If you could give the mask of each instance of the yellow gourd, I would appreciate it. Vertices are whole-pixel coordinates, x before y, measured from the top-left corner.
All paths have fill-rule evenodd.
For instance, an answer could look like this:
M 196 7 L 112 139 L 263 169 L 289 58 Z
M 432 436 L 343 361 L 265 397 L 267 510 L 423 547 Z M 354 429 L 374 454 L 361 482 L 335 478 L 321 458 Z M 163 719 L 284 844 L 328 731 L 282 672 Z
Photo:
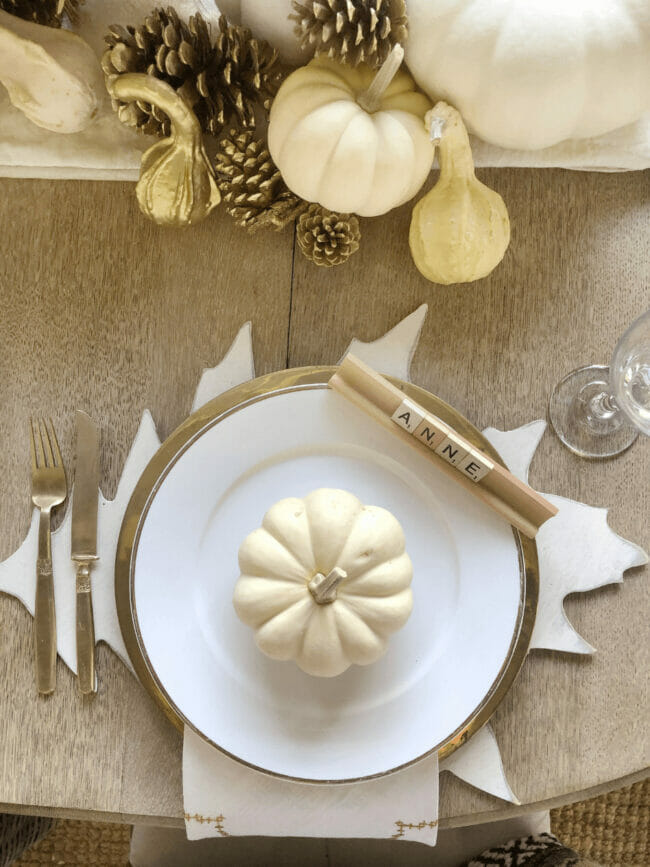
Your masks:
M 425 125 L 431 132 L 432 140 L 439 145 L 440 176 L 432 190 L 423 197 L 414 208 L 411 221 L 409 240 L 412 257 L 419 271 L 430 281 L 442 284 L 470 282 L 487 276 L 502 259 L 510 241 L 510 227 L 507 209 L 500 195 L 483 184 L 475 177 L 473 159 L 466 129 L 458 111 L 444 102 L 438 102 L 425 118 Z

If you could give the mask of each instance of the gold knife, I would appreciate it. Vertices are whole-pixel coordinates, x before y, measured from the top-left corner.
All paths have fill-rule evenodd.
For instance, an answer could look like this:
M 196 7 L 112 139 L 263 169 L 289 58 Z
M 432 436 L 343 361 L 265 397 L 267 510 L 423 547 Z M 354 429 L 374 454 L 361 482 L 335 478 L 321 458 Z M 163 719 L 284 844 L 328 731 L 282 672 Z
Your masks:
M 76 411 L 76 459 L 74 488 L 72 502 L 71 559 L 76 566 L 76 634 L 78 686 L 82 694 L 93 694 L 96 689 L 95 666 L 95 645 L 91 585 L 91 565 L 97 559 L 97 523 L 99 488 L 99 432 L 94 422 L 85 412 Z

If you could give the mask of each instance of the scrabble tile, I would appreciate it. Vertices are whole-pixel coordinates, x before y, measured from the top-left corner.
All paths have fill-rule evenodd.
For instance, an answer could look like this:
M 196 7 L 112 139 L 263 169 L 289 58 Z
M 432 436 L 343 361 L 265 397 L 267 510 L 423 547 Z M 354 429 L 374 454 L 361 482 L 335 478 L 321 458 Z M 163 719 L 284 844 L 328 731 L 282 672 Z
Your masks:
M 458 465 L 459 471 L 470 478 L 473 482 L 478 482 L 494 468 L 494 464 L 490 460 L 473 449 L 471 449 Z
M 391 418 L 395 422 L 401 427 L 410 433 L 414 432 L 423 420 L 423 414 L 416 409 L 412 402 L 405 398 L 397 409 L 393 414 Z
M 449 428 L 437 418 L 426 413 L 424 418 L 414 432 L 414 437 L 425 444 L 429 449 L 434 450 L 447 437 L 450 432 Z
M 458 466 L 463 459 L 467 456 L 469 450 L 464 445 L 462 441 L 457 436 L 450 432 L 440 444 L 435 449 L 435 453 L 454 466 Z

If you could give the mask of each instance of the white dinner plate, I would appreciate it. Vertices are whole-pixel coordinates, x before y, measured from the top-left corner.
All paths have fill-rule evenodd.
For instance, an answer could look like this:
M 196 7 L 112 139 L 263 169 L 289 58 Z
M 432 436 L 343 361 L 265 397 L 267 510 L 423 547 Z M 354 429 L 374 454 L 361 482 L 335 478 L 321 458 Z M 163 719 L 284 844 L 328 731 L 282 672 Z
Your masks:
M 116 565 L 116 592 L 123 633 L 137 673 L 176 724 L 187 725 L 235 759 L 270 774 L 313 782 L 346 782 L 391 773 L 438 750 L 442 756 L 461 743 L 486 721 L 512 681 L 525 655 L 533 624 L 537 595 L 536 546 L 439 470 L 419 449 L 408 446 L 325 386 L 331 368 L 281 372 L 241 386 L 207 405 L 181 426 L 160 449 L 140 480 L 124 518 Z M 271 661 L 256 648 L 253 631 L 238 620 L 232 604 L 240 542 L 261 523 L 265 511 L 281 497 L 302 497 L 320 486 L 352 491 L 362 502 L 387 508 L 401 522 L 413 567 L 413 612 L 405 627 L 391 637 L 386 655 L 371 666 L 353 666 L 336 678 L 315 678 L 304 673 L 292 662 Z M 400 382 L 400 386 L 487 451 L 487 442 L 462 417 L 428 393 Z

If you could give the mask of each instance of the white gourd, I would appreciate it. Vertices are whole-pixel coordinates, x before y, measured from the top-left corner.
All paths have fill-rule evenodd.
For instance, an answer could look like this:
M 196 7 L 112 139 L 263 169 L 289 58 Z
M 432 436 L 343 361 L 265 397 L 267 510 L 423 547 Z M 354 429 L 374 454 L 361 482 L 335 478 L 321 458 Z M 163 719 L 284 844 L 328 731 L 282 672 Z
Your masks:
M 0 10 L 0 83 L 6 87 L 11 103 L 21 111 L 36 125 L 55 132 L 74 133 L 83 130 L 91 123 L 105 94 L 103 75 L 97 57 L 89 45 L 77 35 L 66 30 L 48 27 L 23 20 Z
M 650 106 L 650 0 L 408 0 L 409 39 L 405 46 L 406 63 L 419 86 L 434 100 L 443 99 L 457 107 L 470 131 L 486 141 L 508 148 L 542 149 L 567 139 L 595 137 L 637 120 Z
M 430 104 L 425 96 L 415 91 L 413 79 L 400 65 L 403 49 L 396 45 L 379 72 L 363 65 L 353 68 L 321 55 L 294 72 L 283 83 L 272 105 L 268 133 L 269 151 L 290 190 L 307 201 L 316 202 L 333 211 L 369 216 L 380 215 L 408 201 L 419 191 L 430 171 L 433 154 L 431 142 L 422 122 Z
M 303 499 L 289 498 L 277 502 L 265 515 L 261 526 L 246 537 L 239 550 L 240 576 L 235 587 L 233 601 L 238 617 L 254 629 L 257 646 L 267 655 L 275 660 L 293 660 L 308 674 L 326 677 L 338 676 L 352 664 L 367 665 L 379 659 L 387 650 L 388 637 L 405 624 L 412 610 L 412 564 L 406 551 L 403 531 L 397 519 L 384 508 L 363 505 L 352 493 L 335 489 L 318 489 Z

